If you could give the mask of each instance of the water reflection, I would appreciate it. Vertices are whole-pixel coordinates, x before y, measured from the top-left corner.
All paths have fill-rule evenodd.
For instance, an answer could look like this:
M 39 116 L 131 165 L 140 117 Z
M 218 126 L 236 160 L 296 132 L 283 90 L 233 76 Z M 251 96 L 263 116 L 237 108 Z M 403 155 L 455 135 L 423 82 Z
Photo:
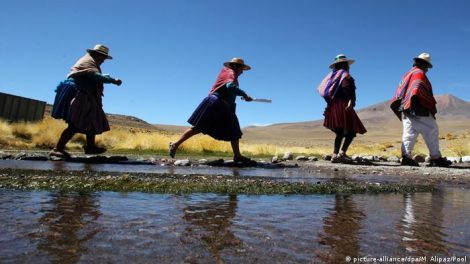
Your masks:
M 98 199 L 97 195 L 70 193 L 51 193 L 52 199 L 48 202 L 47 206 L 53 205 L 50 207 L 45 207 L 40 210 L 45 214 L 38 220 L 42 227 L 38 232 L 29 234 L 33 240 L 38 241 L 37 248 L 39 251 L 44 252 L 50 257 L 50 261 L 54 263 L 74 263 L 78 261 L 82 255 L 87 251 L 86 242 L 93 238 L 99 231 L 95 223 L 101 214 L 97 208 L 98 204 Z
M 449 256 L 445 243 L 445 235 L 442 231 L 444 215 L 443 210 L 445 203 L 444 197 L 435 191 L 434 193 L 428 193 L 406 194 L 403 196 L 404 202 L 404 214 L 397 228 L 401 231 L 402 241 L 402 246 L 406 251 L 416 256 L 437 255 L 437 254 Z
M 349 195 L 336 195 L 334 206 L 331 210 L 330 214 L 324 218 L 323 231 L 318 233 L 319 239 L 318 239 L 321 249 L 317 250 L 316 254 L 318 258 L 327 263 L 343 263 L 346 256 L 359 256 L 359 231 L 361 228 L 361 223 L 365 216 L 363 212 L 358 207 L 353 199 L 353 197 Z
M 213 258 L 217 263 L 222 263 L 222 252 L 224 249 L 236 246 L 240 244 L 240 240 L 236 237 L 231 229 L 233 219 L 236 215 L 238 199 L 236 195 L 230 195 L 226 196 L 215 196 L 209 199 L 205 198 L 201 200 L 192 201 L 184 210 L 184 214 L 183 218 L 190 224 L 185 231 L 185 243 L 189 243 L 193 246 L 199 242 L 194 240 L 204 241 L 203 243 L 211 255 L 209 258 Z M 197 256 L 188 256 L 191 258 L 197 257 L 201 259 L 202 255 Z M 202 249 L 198 254 L 204 252 Z
M 167 195 L 140 193 L 124 193 L 103 192 L 88 194 L 23 191 L 0 188 L 0 263 L 119 263 L 123 262 L 136 263 L 215 263 L 219 262 L 236 263 L 344 263 L 345 257 L 374 256 L 470 256 L 470 193 L 468 189 L 453 188 L 434 193 L 362 195 L 225 195 L 207 194 Z
M 58 161 L 53 163 L 52 167 L 54 171 L 64 171 L 66 169 L 65 162 L 61 161 Z

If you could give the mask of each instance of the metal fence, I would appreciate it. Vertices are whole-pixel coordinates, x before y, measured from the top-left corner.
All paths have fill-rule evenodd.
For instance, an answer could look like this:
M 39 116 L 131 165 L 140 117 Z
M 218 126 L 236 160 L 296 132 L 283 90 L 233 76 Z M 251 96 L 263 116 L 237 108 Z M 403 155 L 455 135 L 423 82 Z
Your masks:
M 5 119 L 12 122 L 27 121 L 35 121 L 42 120 L 45 112 L 46 102 L 36 100 L 13 95 L 2 93 L 0 91 L 0 118 Z

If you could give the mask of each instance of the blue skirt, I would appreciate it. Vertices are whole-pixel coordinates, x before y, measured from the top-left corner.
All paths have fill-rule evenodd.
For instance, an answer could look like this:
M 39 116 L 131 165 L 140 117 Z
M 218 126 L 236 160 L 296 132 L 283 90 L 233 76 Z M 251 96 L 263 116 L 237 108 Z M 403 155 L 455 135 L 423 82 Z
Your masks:
M 74 98 L 78 90 L 74 82 L 70 80 L 65 80 L 60 82 L 56 89 L 56 94 L 52 109 L 51 116 L 57 119 L 61 119 L 66 120 L 68 119 L 69 110 L 72 99 Z
M 204 99 L 196 109 L 188 120 L 189 123 L 204 134 L 206 134 L 218 140 L 229 141 L 240 139 L 242 135 L 238 119 L 235 112 L 236 106 L 235 104 L 231 104 L 224 100 L 214 95 L 209 95 Z

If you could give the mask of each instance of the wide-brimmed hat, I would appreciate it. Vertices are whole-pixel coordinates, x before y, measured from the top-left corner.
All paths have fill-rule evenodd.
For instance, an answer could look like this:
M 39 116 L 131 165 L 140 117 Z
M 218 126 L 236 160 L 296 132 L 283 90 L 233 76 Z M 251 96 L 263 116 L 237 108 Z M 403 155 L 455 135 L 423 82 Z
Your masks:
M 98 44 L 92 49 L 87 49 L 88 54 L 89 53 L 92 52 L 96 52 L 106 56 L 107 59 L 112 59 L 112 57 L 108 54 L 109 52 L 109 48 L 103 45 L 99 44 Z
M 429 66 L 429 68 L 432 68 L 433 66 L 431 63 L 431 57 L 429 53 L 421 53 L 420 55 L 414 58 L 413 58 L 416 62 L 416 60 L 420 60 L 426 62 Z
M 231 65 L 231 64 L 235 64 L 239 65 L 243 67 L 243 70 L 250 70 L 251 68 L 250 66 L 245 64 L 243 59 L 239 58 L 232 58 L 231 61 L 226 62 L 225 61 L 223 65 L 227 67 Z
M 348 59 L 345 54 L 340 54 L 336 56 L 333 63 L 330 66 L 330 68 L 334 68 L 334 65 L 339 64 L 337 63 L 348 62 L 349 65 L 353 64 L 355 61 L 356 60 Z

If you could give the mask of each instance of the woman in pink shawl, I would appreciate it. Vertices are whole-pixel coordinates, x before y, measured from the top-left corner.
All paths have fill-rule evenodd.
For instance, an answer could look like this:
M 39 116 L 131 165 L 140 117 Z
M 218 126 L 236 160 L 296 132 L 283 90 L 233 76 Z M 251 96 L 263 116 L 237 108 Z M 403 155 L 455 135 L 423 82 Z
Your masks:
M 245 70 L 249 70 L 252 68 L 245 64 L 243 60 L 239 58 L 234 58 L 230 61 L 224 63 L 224 66 L 218 76 L 216 81 L 207 97 L 203 100 L 190 117 L 188 121 L 193 127 L 184 132 L 178 141 L 169 144 L 169 155 L 174 158 L 178 147 L 185 141 L 195 135 L 201 133 L 206 134 L 218 140 L 230 141 L 234 154 L 234 162 L 250 162 L 251 160 L 241 154 L 239 147 L 239 140 L 242 135 L 238 119 L 235 112 L 236 106 L 236 96 L 240 96 L 246 101 L 252 101 L 252 98 L 239 88 L 238 78 Z
M 349 73 L 350 65 L 355 61 L 348 59 L 344 54 L 340 54 L 335 57 L 334 61 L 330 66 L 331 71 L 324 79 L 318 88 L 319 93 L 325 100 L 328 103 L 324 113 L 325 118 L 323 125 L 335 133 L 334 150 L 332 156 L 332 163 L 345 162 L 353 161 L 346 153 L 349 147 L 357 133 L 362 134 L 367 132 L 354 109 L 356 101 L 356 96 L 355 92 L 356 88 L 354 80 Z
M 103 83 L 111 83 L 120 86 L 122 81 L 101 73 L 100 65 L 107 59 L 113 59 L 109 54 L 109 49 L 102 45 L 97 45 L 92 49 L 87 49 L 87 53 L 75 63 L 68 75 L 66 80 L 61 82 L 57 88 L 57 94 L 52 113 L 52 117 L 63 119 L 68 123 L 68 127 L 62 133 L 55 147 L 50 153 L 51 156 L 69 158 L 70 154 L 65 151 L 65 146 L 72 138 L 77 133 L 82 133 L 86 135 L 87 140 L 87 144 L 84 148 L 86 154 L 99 154 L 105 152 L 105 148 L 96 146 L 95 141 L 95 135 L 111 130 L 107 119 L 102 107 Z

